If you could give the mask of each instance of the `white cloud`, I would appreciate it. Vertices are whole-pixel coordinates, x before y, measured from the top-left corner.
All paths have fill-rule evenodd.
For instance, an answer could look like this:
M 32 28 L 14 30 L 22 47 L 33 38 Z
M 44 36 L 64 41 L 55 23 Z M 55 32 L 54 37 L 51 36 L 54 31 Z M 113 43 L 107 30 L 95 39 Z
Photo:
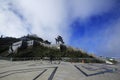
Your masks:
M 102 36 L 103 40 L 99 43 L 101 43 L 98 47 L 98 49 L 97 49 L 100 54 L 103 55 L 111 56 L 116 57 L 120 57 L 120 30 L 119 32 L 120 28 L 120 19 L 119 19 L 115 21 L 113 21 L 113 23 L 106 25 L 110 27 L 108 28 L 102 33 Z
M 71 0 L 69 3 L 70 7 L 69 7 L 72 13 L 72 17 L 75 18 L 80 17 L 81 19 L 85 19 L 90 17 L 91 16 L 95 15 L 99 15 L 107 12 L 114 7 L 114 5 L 116 1 L 117 0 Z
M 39 35 L 44 38 L 51 39 L 53 40 L 58 34 L 63 35 L 63 37 L 67 38 L 68 37 L 64 36 L 64 32 L 61 32 L 63 31 L 61 30 L 66 28 L 66 25 L 63 24 L 67 21 L 65 21 L 66 13 L 63 12 L 65 12 L 63 6 L 64 6 L 62 2 L 61 1 L 57 1 L 53 0 L 52 1 L 46 0 L 43 1 L 43 0 L 36 1 L 36 2 L 32 0 L 25 1 L 23 0 L 19 2 L 18 0 L 18 2 L 23 9 L 24 10 L 22 10 L 27 18 L 28 22 L 32 24 L 32 28 L 31 32 L 34 33 L 38 34 Z
M 15 36 L 19 37 L 27 33 L 28 32 L 24 29 L 23 24 L 17 16 L 8 10 L 8 6 L 7 3 L 0 3 L 1 7 L 0 8 L 0 33 L 4 35 L 11 36 Z
M 8 0 L 6 1 L 1 1 L 2 6 L 0 10 L 1 10 L 1 17 L 3 18 L 0 22 L 1 23 L 0 26 L 3 26 L 0 28 L 0 32 L 5 35 L 10 36 L 14 36 L 18 37 L 26 34 L 29 33 L 27 29 L 28 28 L 31 33 L 36 34 L 41 37 L 48 40 L 53 41 L 56 36 L 58 35 L 62 35 L 66 42 L 68 41 L 70 33 L 68 31 L 67 16 L 66 9 L 64 4 L 64 0 L 59 1 L 57 0 L 14 0 L 10 1 Z M 24 20 L 21 19 L 21 16 L 24 17 Z M 9 30 L 6 29 L 9 28 Z M 4 11 L 3 9 L 4 7 Z
M 69 22 L 71 22 L 71 18 L 73 22 L 74 20 L 74 19 L 78 17 L 82 19 L 85 19 L 90 17 L 91 16 L 95 15 L 99 15 L 107 12 L 114 7 L 115 6 L 113 6 L 116 0 L 77 0 L 1 0 L 0 3 L 0 34 L 11 36 L 19 37 L 28 34 L 26 33 L 31 33 L 36 34 L 41 37 L 45 39 L 47 39 L 51 41 L 54 41 L 54 39 L 58 34 L 63 36 L 63 37 L 68 44 L 71 33 L 71 29 L 69 26 Z

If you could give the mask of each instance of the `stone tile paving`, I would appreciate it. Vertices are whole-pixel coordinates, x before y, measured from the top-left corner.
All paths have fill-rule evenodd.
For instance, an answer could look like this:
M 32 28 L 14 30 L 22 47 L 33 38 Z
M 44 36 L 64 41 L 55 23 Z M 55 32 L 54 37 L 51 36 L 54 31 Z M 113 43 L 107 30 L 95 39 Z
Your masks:
M 0 60 L 0 80 L 120 80 L 120 66 L 119 64 L 115 65 L 98 64 L 90 64 L 74 63 L 66 62 L 62 62 L 59 64 L 55 64 L 58 62 L 54 62 L 51 65 L 49 61 L 16 61 L 12 62 L 10 61 Z

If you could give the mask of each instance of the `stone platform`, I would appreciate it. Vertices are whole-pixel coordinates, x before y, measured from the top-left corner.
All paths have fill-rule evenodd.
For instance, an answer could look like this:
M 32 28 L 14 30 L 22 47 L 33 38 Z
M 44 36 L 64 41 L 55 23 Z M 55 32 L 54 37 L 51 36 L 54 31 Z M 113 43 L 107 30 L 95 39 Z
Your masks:
M 0 80 L 120 80 L 120 66 L 119 64 L 115 65 L 99 64 L 94 64 L 90 63 L 92 64 L 75 63 L 65 62 L 61 62 L 59 65 L 57 61 L 52 64 L 48 61 L 12 61 L 14 62 L 10 61 L 0 60 Z

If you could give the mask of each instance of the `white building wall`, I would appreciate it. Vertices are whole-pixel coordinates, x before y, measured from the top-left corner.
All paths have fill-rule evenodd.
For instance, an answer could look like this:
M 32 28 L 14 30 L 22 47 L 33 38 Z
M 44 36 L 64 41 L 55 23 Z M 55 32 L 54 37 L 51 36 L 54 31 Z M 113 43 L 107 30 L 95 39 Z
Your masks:
M 9 47 L 9 51 L 7 52 L 12 53 L 11 47 L 12 47 L 13 51 L 13 53 L 17 53 L 18 48 L 21 47 L 22 43 L 22 41 L 18 41 L 20 42 L 16 42 L 12 44 L 12 46 Z
M 10 45 L 8 53 L 17 53 L 18 48 L 22 46 L 22 41 L 18 41 L 20 42 L 16 42 L 12 44 L 12 46 L 13 52 L 12 52 L 11 47 Z M 33 46 L 34 42 L 34 40 L 29 40 L 31 41 L 27 41 L 27 46 Z
M 33 46 L 34 42 L 34 40 L 30 40 L 32 41 L 27 41 L 27 46 Z

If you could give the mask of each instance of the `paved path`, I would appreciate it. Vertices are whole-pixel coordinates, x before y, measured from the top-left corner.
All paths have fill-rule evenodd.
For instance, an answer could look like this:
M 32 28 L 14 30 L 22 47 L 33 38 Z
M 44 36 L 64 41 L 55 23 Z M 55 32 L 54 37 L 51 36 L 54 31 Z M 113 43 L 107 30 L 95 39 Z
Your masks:
M 49 61 L 16 61 L 12 62 L 10 61 L 0 60 L 0 80 L 120 80 L 120 65 L 114 65 L 98 64 L 88 64 L 76 63 L 62 62 L 59 64 L 54 64 L 58 62 L 55 62 L 52 64 L 51 65 Z

